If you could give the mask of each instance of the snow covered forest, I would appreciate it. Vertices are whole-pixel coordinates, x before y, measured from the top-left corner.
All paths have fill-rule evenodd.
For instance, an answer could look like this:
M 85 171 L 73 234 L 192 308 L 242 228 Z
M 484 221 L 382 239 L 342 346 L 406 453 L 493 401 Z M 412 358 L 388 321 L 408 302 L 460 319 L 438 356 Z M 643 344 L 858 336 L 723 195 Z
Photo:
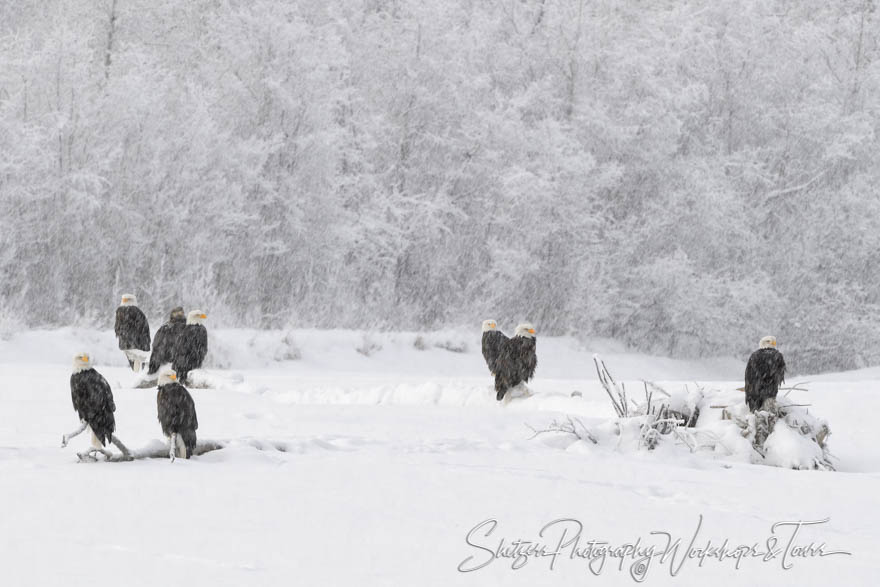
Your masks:
M 108 326 L 122 291 L 134 292 L 152 321 L 178 304 L 207 310 L 214 326 L 366 328 L 420 330 L 478 324 L 488 316 L 505 326 L 529 318 L 542 334 L 572 333 L 617 339 L 641 351 L 679 357 L 748 354 L 764 334 L 774 334 L 795 373 L 880 364 L 880 15 L 874 0 L 804 1 L 424 0 L 192 0 L 23 0 L 0 3 L 0 323 L 6 328 L 83 324 Z

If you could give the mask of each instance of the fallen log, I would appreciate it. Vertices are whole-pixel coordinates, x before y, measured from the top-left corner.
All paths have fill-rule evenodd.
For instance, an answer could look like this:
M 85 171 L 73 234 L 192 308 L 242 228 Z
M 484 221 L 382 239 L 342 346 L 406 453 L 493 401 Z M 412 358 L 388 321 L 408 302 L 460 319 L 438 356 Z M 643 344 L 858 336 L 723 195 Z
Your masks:
M 147 446 L 137 450 L 132 450 L 128 457 L 120 453 L 116 453 L 107 461 L 112 462 L 122 462 L 147 459 L 164 458 L 169 459 L 169 449 L 167 444 L 159 441 L 154 441 Z M 192 456 L 196 457 L 225 447 L 228 442 L 224 441 L 206 440 L 198 440 Z

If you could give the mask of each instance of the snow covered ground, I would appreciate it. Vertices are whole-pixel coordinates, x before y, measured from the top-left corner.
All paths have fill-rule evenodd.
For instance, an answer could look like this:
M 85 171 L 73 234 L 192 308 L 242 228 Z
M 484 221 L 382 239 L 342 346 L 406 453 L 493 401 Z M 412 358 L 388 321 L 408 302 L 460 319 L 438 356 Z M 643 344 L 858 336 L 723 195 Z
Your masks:
M 420 585 L 631 585 L 637 568 L 650 585 L 825 585 L 846 578 L 849 585 L 873 585 L 880 566 L 880 456 L 874 435 L 880 402 L 880 369 L 793 379 L 811 383 L 790 396 L 830 422 L 837 472 L 797 471 L 753 464 L 714 453 L 690 453 L 686 450 L 627 451 L 547 434 L 530 440 L 531 430 L 571 414 L 595 430 L 615 414 L 597 379 L 590 356 L 599 351 L 614 375 L 625 380 L 651 379 L 671 390 L 696 383 L 729 390 L 741 385 L 742 364 L 733 360 L 687 362 L 632 355 L 603 340 L 585 344 L 569 338 L 538 338 L 539 364 L 532 397 L 497 405 L 479 349 L 479 333 L 374 334 L 346 331 L 210 331 L 210 363 L 203 377 L 215 387 L 192 390 L 199 414 L 199 438 L 221 442 L 225 447 L 186 461 L 146 459 L 123 463 L 78 464 L 75 453 L 88 445 L 86 434 L 60 448 L 61 435 L 77 426 L 69 395 L 70 362 L 76 351 L 87 350 L 114 388 L 118 436 L 133 449 L 149 447 L 161 439 L 153 389 L 138 389 L 111 332 L 67 329 L 3 335 L 0 345 L 0 585 Z M 616 547 L 640 540 L 639 547 L 662 550 L 666 541 L 663 531 L 682 541 L 678 551 L 639 570 L 635 556 L 602 558 L 597 540 Z M 736 559 L 682 559 L 700 522 L 694 549 L 706 546 L 755 547 L 738 565 Z M 504 540 L 504 554 L 515 554 L 517 539 L 542 543 L 545 555 L 559 549 L 559 556 L 496 558 L 489 554 Z M 801 528 L 790 546 L 791 526 L 771 527 L 777 522 L 828 520 Z M 826 556 L 806 556 L 798 547 L 823 544 Z M 571 544 L 578 523 L 583 527 L 577 544 Z

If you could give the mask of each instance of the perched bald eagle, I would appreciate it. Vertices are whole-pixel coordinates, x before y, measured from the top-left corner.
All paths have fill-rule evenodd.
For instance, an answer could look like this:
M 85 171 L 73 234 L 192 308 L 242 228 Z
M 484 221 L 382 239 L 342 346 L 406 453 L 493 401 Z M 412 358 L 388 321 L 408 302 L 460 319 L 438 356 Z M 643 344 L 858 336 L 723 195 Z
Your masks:
M 176 457 L 190 458 L 195 450 L 197 440 L 196 433 L 198 422 L 194 401 L 187 389 L 177 381 L 176 374 L 165 366 L 160 373 L 158 381 L 157 403 L 158 419 L 161 425 L 163 433 L 169 440 L 169 456 L 173 462 Z
M 115 323 L 115 333 L 118 340 L 119 348 L 125 352 L 131 368 L 136 371 L 140 371 L 145 353 L 150 351 L 150 332 L 147 319 L 143 312 L 137 307 L 136 297 L 132 294 L 123 294 L 121 304 L 116 310 Z
M 207 331 L 202 322 L 208 317 L 198 309 L 188 312 L 186 324 L 177 338 L 174 349 L 173 368 L 177 374 L 181 383 L 187 384 L 189 371 L 202 367 L 207 351 Z
M 768 336 L 761 339 L 758 350 L 754 351 L 749 358 L 745 373 L 745 386 L 746 402 L 750 410 L 754 412 L 761 409 L 766 399 L 776 397 L 780 384 L 784 382 L 785 364 L 783 356 L 776 348 L 776 337 Z
M 73 372 L 70 378 L 71 395 L 73 406 L 79 417 L 81 425 L 77 430 L 62 437 L 62 447 L 66 446 L 70 440 L 88 428 L 92 437 L 92 449 L 84 453 L 77 453 L 80 460 L 95 460 L 98 451 L 108 459 L 113 455 L 104 448 L 107 442 L 111 442 L 119 448 L 125 458 L 130 458 L 129 450 L 115 437 L 115 405 L 111 388 L 103 376 L 92 367 L 88 353 L 80 353 L 74 357 Z
M 517 326 L 514 337 L 507 340 L 502 344 L 500 353 L 495 361 L 495 381 L 496 397 L 498 401 L 502 400 L 507 392 L 521 383 L 527 382 L 533 377 L 537 364 L 535 330 L 531 324 L 526 323 Z
M 171 310 L 169 321 L 164 324 L 157 330 L 152 343 L 152 351 L 149 362 L 148 374 L 152 375 L 158 372 L 161 365 L 173 362 L 175 346 L 179 335 L 183 330 L 186 324 L 186 317 L 182 307 L 176 307 Z
M 505 334 L 497 329 L 497 323 L 493 320 L 485 320 L 482 325 L 482 353 L 491 374 L 495 375 L 495 364 L 505 341 L 509 340 Z

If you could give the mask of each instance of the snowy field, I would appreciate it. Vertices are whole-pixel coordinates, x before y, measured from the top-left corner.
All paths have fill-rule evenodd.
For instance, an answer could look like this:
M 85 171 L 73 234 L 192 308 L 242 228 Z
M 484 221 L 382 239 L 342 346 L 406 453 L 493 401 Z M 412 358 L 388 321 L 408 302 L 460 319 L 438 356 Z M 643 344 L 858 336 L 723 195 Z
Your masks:
M 599 351 L 614 375 L 627 381 L 654 380 L 671 390 L 696 383 L 731 390 L 741 385 L 743 364 L 732 359 L 692 363 L 627 354 L 610 343 L 538 338 L 538 372 L 530 386 L 535 395 L 498 405 L 479 350 L 479 333 L 395 334 L 306 331 L 290 332 L 210 331 L 209 368 L 200 376 L 213 387 L 192 390 L 199 414 L 199 437 L 224 446 L 189 460 L 146 459 L 120 463 L 78 463 L 75 454 L 88 446 L 86 434 L 60 448 L 61 434 L 76 428 L 68 384 L 73 353 L 87 350 L 115 391 L 117 434 L 133 450 L 154 446 L 163 438 L 156 417 L 155 389 L 138 389 L 111 332 L 66 329 L 5 335 L 0 342 L 0 585 L 186 585 L 191 586 L 298 585 L 632 585 L 637 557 L 615 558 L 588 551 L 591 539 L 617 547 L 640 540 L 640 548 L 666 546 L 665 531 L 682 545 L 664 561 L 653 557 L 643 577 L 647 585 L 829 585 L 847 576 L 847 585 L 874 585 L 880 566 L 880 465 L 875 414 L 880 413 L 880 369 L 797 378 L 787 382 L 808 381 L 809 391 L 790 395 L 829 422 L 836 472 L 799 471 L 752 464 L 739 458 L 676 447 L 649 452 L 531 433 L 562 417 L 577 416 L 589 429 L 600 429 L 615 413 L 597 381 L 591 355 Z M 562 546 L 557 557 L 496 558 L 488 552 L 519 539 L 543 543 L 546 555 L 574 538 L 575 519 L 583 526 L 577 545 Z M 736 559 L 682 559 L 703 517 L 694 546 L 754 546 L 759 555 Z M 831 520 L 801 528 L 791 545 L 792 526 L 771 527 L 777 522 Z M 824 544 L 825 556 L 804 556 L 803 546 Z M 498 523 L 487 537 L 488 525 L 467 534 L 487 519 Z

